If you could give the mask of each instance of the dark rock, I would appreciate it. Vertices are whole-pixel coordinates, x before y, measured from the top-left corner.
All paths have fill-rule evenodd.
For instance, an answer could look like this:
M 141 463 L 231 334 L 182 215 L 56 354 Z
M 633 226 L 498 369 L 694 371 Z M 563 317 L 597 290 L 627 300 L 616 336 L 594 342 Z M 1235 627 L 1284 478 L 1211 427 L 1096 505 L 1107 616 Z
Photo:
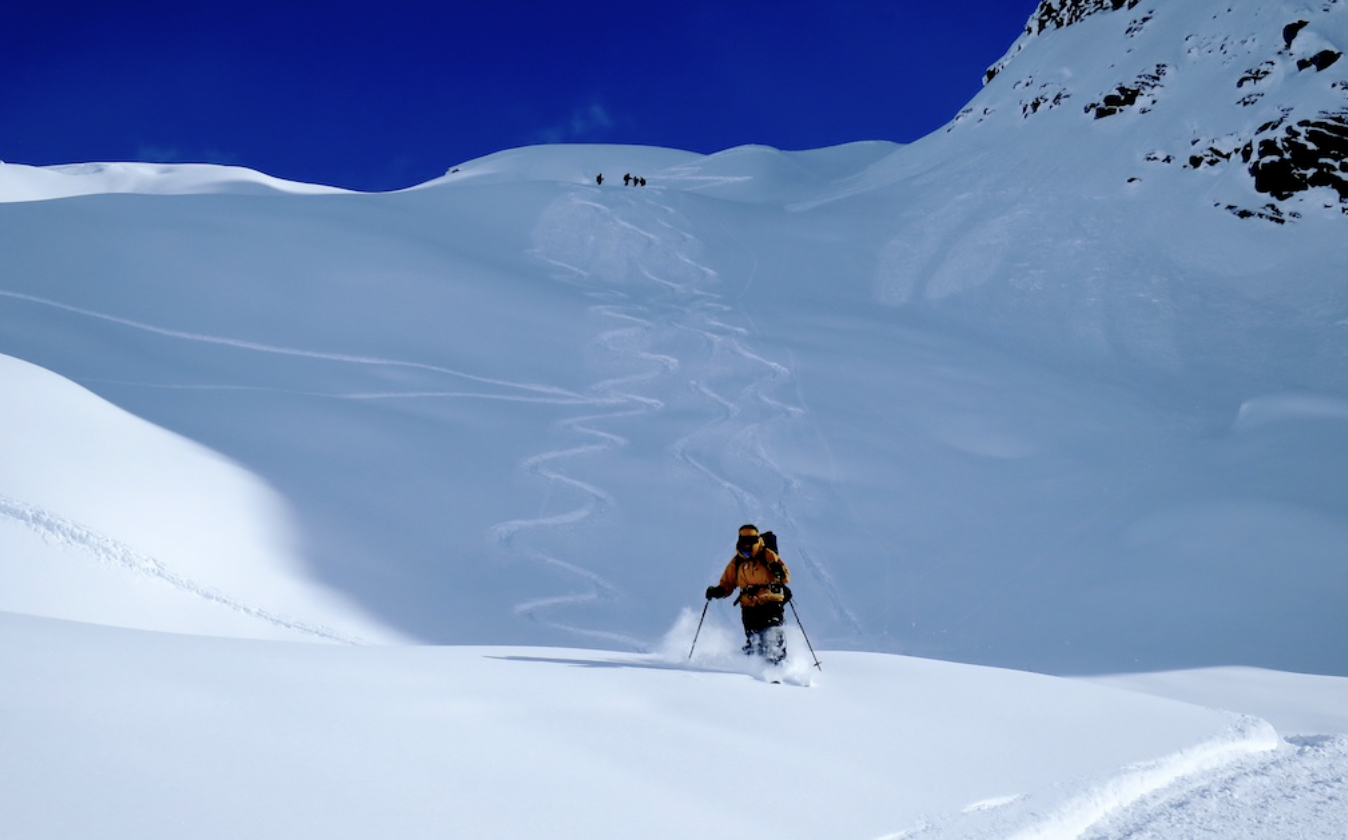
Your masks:
M 1307 59 L 1298 60 L 1297 65 L 1299 70 L 1304 70 L 1314 67 L 1317 72 L 1322 71 L 1331 66 L 1339 60 L 1341 53 L 1333 50 L 1326 49 Z
M 1199 169 L 1206 165 L 1213 166 L 1228 161 L 1237 154 L 1237 150 L 1224 150 L 1211 146 L 1204 151 L 1190 156 L 1188 163 L 1190 168 Z
M 1036 34 L 1073 25 L 1090 16 L 1101 12 L 1116 11 L 1125 8 L 1134 9 L 1141 0 L 1042 0 L 1025 28 L 1027 33 Z
M 1148 23 L 1153 19 L 1154 13 L 1149 13 L 1139 19 L 1133 20 L 1126 31 L 1126 35 L 1131 38 L 1141 33 Z
M 1269 76 L 1277 66 L 1274 61 L 1266 61 L 1257 67 L 1246 71 L 1244 75 L 1237 81 L 1237 87 L 1242 88 L 1247 84 L 1256 84 Z
M 1344 209 L 1348 212 L 1348 136 L 1348 110 L 1324 113 L 1312 120 L 1303 120 L 1284 129 L 1280 126 L 1261 133 L 1244 152 L 1256 190 L 1283 201 L 1311 188 L 1327 187 L 1337 192 Z
M 1267 134 L 1280 128 L 1285 124 L 1287 118 L 1290 113 L 1290 109 L 1286 109 L 1281 117 L 1275 120 L 1266 123 L 1258 128 L 1255 135 L 1262 135 Z
M 1269 204 L 1258 210 L 1253 210 L 1235 205 L 1226 205 L 1222 208 L 1242 219 L 1256 218 L 1282 225 L 1286 223 L 1289 219 L 1293 220 L 1301 218 L 1300 214 L 1294 211 L 1285 212 L 1275 204 Z
M 1150 110 L 1150 97 L 1145 96 L 1161 86 L 1161 82 L 1168 70 L 1166 64 L 1157 65 L 1154 72 L 1141 74 L 1131 85 L 1120 85 L 1103 97 L 1101 101 L 1092 103 L 1084 107 L 1087 114 L 1093 113 L 1096 119 L 1108 117 L 1135 106 L 1146 97 L 1146 101 L 1136 109 L 1141 113 L 1145 113 Z
M 1300 31 L 1306 27 L 1309 22 L 1305 20 L 1299 20 L 1285 26 L 1283 30 L 1283 38 L 1285 43 L 1285 47 L 1289 50 Z
M 1050 110 L 1062 104 L 1066 99 L 1071 98 L 1071 94 L 1065 90 L 1051 88 L 1045 85 L 1038 94 L 1032 98 L 1021 102 L 1023 117 L 1028 117 L 1042 110 Z
M 956 126 L 973 119 L 974 124 L 981 124 L 993 113 L 993 109 L 989 108 L 984 108 L 979 111 L 967 107 L 962 109 L 945 129 L 947 133 L 954 130 Z

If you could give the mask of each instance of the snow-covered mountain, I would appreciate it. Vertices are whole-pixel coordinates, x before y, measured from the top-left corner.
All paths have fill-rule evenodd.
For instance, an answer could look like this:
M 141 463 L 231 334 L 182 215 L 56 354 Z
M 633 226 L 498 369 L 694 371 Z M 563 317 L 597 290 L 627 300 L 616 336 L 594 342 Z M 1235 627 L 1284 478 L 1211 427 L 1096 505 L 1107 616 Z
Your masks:
M 1270 824 L 1343 836 L 1348 691 L 1348 260 L 1344 149 L 1348 93 L 1348 5 L 1338 2 L 1044 1 L 975 99 L 946 128 L 908 146 L 874 142 L 797 153 L 749 146 L 711 155 L 617 145 L 515 149 L 452 167 L 443 178 L 399 193 L 361 194 L 287 182 L 232 167 L 95 164 L 50 168 L 0 165 L 0 587 L 0 835 L 17 837 L 108 836 L 625 836 L 924 837 L 1190 837 L 1200 826 L 1233 838 L 1281 836 Z M 799 612 L 786 686 L 767 686 L 736 654 L 734 610 L 712 604 L 688 668 L 704 588 L 720 573 L 742 521 L 779 532 Z M 745 774 L 746 742 L 773 772 Z M 743 801 L 791 802 L 767 814 L 744 812 Z M 382 642 L 386 647 L 295 645 L 292 641 Z M 802 628 L 827 664 L 814 671 Z M 1222 810 L 1235 789 L 1248 807 Z
M 362 195 L 292 187 L 226 167 L 3 167 L 3 225 L 2 351 L 77 382 L 120 407 L 234 460 L 268 484 L 296 530 L 292 559 L 401 636 L 439 642 L 606 643 L 647 650 L 720 568 L 735 526 L 752 520 L 781 533 L 815 630 L 826 645 L 913 653 L 1066 673 L 1238 663 L 1348 674 L 1341 595 L 1347 579 L 1348 252 L 1342 201 L 1332 187 L 1263 194 L 1265 151 L 1328 135 L 1313 123 L 1342 118 L 1348 62 L 1303 62 L 1348 41 L 1341 3 L 1043 4 L 978 97 L 945 129 L 906 147 L 876 142 L 796 154 L 751 147 L 705 156 L 642 147 L 545 147 L 510 151 L 454 167 L 444 178 L 398 194 Z M 0 487 L 11 511 L 37 504 L 54 519 L 87 526 L 84 514 L 18 491 Z M 109 474 L 107 494 L 127 507 L 141 490 Z M 156 552 L 166 569 L 194 563 L 192 550 Z M 135 548 L 140 537 L 100 522 L 99 535 Z M 1342 151 L 1326 141 L 1314 183 Z M 621 187 L 624 172 L 646 176 L 648 187 Z M 221 540 L 205 522 L 193 528 L 205 543 Z
M 1233 164 L 1247 172 L 1255 191 L 1274 200 L 1256 209 L 1242 196 L 1219 206 L 1243 218 L 1254 216 L 1280 224 L 1299 217 L 1295 196 L 1317 207 L 1348 210 L 1348 89 L 1343 72 L 1324 74 L 1341 60 L 1342 23 L 1338 0 L 1315 4 L 1267 4 L 1221 8 L 1201 3 L 1176 6 L 1132 0 L 1043 2 L 1008 55 L 988 70 L 986 81 L 1008 71 L 1016 80 L 1022 118 L 1085 102 L 1080 110 L 1097 120 L 1124 114 L 1166 113 L 1170 119 L 1152 117 L 1145 122 L 1156 148 L 1146 151 L 1145 161 L 1197 170 Z M 1106 74 L 1079 81 L 1080 65 L 1061 63 L 1072 57 L 1050 47 L 1036 47 L 1032 61 L 1016 61 L 1026 46 L 1051 32 L 1078 24 L 1098 27 L 1102 33 L 1091 46 L 1113 59 Z M 1074 32 L 1068 39 L 1078 49 L 1087 39 Z M 1119 79 L 1107 90 L 1099 90 L 1100 80 Z M 980 112 L 977 103 L 962 113 L 965 117 Z M 1172 124 L 1182 112 L 1187 119 L 1183 126 Z M 980 114 L 987 117 L 997 106 L 987 105 Z

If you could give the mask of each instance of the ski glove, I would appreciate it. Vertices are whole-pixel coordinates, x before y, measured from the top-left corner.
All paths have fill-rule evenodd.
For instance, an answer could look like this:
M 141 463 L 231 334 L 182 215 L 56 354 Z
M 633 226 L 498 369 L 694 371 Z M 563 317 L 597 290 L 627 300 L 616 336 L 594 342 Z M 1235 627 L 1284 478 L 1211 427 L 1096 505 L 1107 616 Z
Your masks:
M 709 586 L 706 591 L 706 599 L 710 600 L 714 598 L 718 599 L 726 597 L 728 594 L 721 586 Z

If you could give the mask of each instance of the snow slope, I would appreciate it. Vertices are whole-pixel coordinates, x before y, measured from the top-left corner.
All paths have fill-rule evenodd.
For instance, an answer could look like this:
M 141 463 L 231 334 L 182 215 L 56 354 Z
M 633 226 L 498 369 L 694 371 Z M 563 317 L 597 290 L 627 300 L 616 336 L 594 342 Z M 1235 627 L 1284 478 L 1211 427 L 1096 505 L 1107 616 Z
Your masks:
M 1274 748 L 1277 739 L 1266 723 L 1196 707 L 1042 676 L 872 654 L 834 654 L 812 688 L 777 686 L 734 672 L 692 671 L 670 658 L 550 648 L 333 647 L 215 640 L 113 630 L 1 615 L 3 669 L 28 691 L 5 691 L 5 721 L 23 718 L 22 730 L 6 725 L 0 829 L 6 837 L 131 836 L 401 838 L 460 836 L 618 838 L 633 836 L 733 838 L 1072 836 L 1092 819 L 1180 776 Z
M 205 164 L 93 163 L 40 167 L 0 163 L 0 202 L 38 201 L 87 195 L 119 193 L 179 195 L 202 193 L 264 194 L 274 192 L 305 194 L 336 194 L 344 191 L 337 188 L 286 181 L 241 167 Z
M 136 418 L 46 370 L 0 355 L 0 376 L 8 399 L 0 419 L 0 464 L 4 465 L 0 512 L 0 609 L 150 629 L 263 638 L 392 641 L 400 638 L 340 599 L 315 589 L 297 560 L 296 537 L 284 500 L 250 473 L 206 449 Z M 300 615 L 340 622 L 340 629 L 305 622 Z
M 1326 58 L 1348 41 L 1348 7 L 1339 2 L 1043 2 L 982 93 L 946 129 L 907 147 L 877 142 L 800 153 L 749 146 L 712 155 L 616 146 L 538 147 L 466 162 L 420 188 L 374 196 L 286 183 L 237 169 L 110 164 L 48 170 L 0 165 L 0 808 L 4 837 L 354 836 L 750 836 L 887 838 L 1344 837 L 1347 810 L 1348 560 L 1348 257 L 1338 141 L 1348 63 Z M 702 590 L 721 570 L 741 521 L 778 530 L 821 671 L 794 627 L 784 686 L 739 659 L 733 608 L 714 603 L 688 663 Z
M 749 174 L 776 165 L 802 182 L 875 168 L 876 147 L 800 156 L 746 148 L 670 169 L 644 190 L 530 179 L 442 184 L 393 196 L 105 196 L 2 207 L 11 274 L 1 295 L 7 352 L 67 375 L 140 416 L 201 442 L 252 470 L 287 498 L 301 525 L 304 563 L 411 636 L 465 642 L 600 639 L 647 647 L 725 561 L 727 533 L 747 519 L 781 531 L 814 603 L 817 632 L 831 645 L 875 647 L 1051 670 L 1123 670 L 1238 663 L 1342 674 L 1344 650 L 1316 644 L 1343 623 L 1334 592 L 1342 581 L 1341 392 L 1314 391 L 1293 377 L 1271 382 L 1233 356 L 1212 380 L 1202 359 L 1168 374 L 1118 351 L 1093 363 L 1087 350 L 1053 358 L 1042 345 L 1064 340 L 1011 302 L 986 310 L 1024 315 L 1026 330 L 1009 349 L 928 303 L 886 306 L 894 233 L 877 234 L 877 195 L 794 213 L 750 198 L 795 189 L 784 173 L 758 188 Z M 1343 250 L 1312 225 L 1279 228 L 1219 212 L 1202 218 L 1237 243 L 1307 251 L 1332 264 Z M 1258 347 L 1270 366 L 1320 372 L 1316 334 L 1299 321 L 1276 328 Z M 1231 325 L 1231 310 L 1220 306 L 1173 335 L 1203 350 Z M 1126 342 L 1159 326 L 1138 318 L 1110 328 Z M 562 168 L 570 148 L 515 152 Z M 1046 286 L 1065 308 L 1078 293 L 1065 276 Z M 953 265 L 984 249 L 960 242 L 945 249 Z M 651 561 L 634 564 L 620 547 L 640 544 Z
M 0 205 L 6 272 L 0 288 L 0 350 L 63 375 L 138 416 L 205 445 L 251 471 L 285 499 L 297 530 L 293 561 L 403 635 L 437 642 L 597 643 L 647 650 L 723 564 L 732 528 L 749 519 L 781 532 L 821 642 L 1070 674 L 1241 665 L 1348 674 L 1344 611 L 1348 405 L 1344 221 L 1327 187 L 1276 200 L 1261 194 L 1240 156 L 1191 168 L 1183 158 L 1206 135 L 1242 139 L 1267 119 L 1313 117 L 1344 92 L 1348 62 L 1297 70 L 1306 49 L 1344 41 L 1343 5 L 1240 3 L 1106 7 L 1023 36 L 980 97 L 945 130 L 905 148 L 878 142 L 791 154 L 753 146 L 706 157 L 662 149 L 591 146 L 518 149 L 460 165 L 433 183 L 394 195 L 308 194 L 300 187 L 242 194 L 197 167 L 158 167 L 136 190 Z M 1102 119 L 1086 106 L 1161 63 L 1170 69 L 1132 106 Z M 1226 208 L 1279 208 L 1282 224 Z M 647 176 L 649 187 L 622 188 L 624 172 Z M 1029 107 L 1046 84 L 1059 104 Z M 1282 27 L 1307 18 L 1288 48 Z

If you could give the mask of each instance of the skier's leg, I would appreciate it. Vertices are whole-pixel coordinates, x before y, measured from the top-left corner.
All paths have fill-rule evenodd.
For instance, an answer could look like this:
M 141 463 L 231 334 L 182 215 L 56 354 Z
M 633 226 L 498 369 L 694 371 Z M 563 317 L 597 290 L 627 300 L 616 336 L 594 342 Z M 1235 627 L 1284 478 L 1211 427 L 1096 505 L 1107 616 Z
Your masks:
M 742 608 L 742 619 L 746 634 L 745 655 L 758 655 L 772 664 L 778 664 L 786 658 L 785 636 L 783 631 L 784 613 L 780 604 L 769 603 L 750 608 Z
M 763 654 L 767 661 L 774 665 L 779 664 L 786 659 L 786 649 L 784 629 L 785 618 L 782 604 L 767 604 L 765 619 Z
M 762 654 L 770 664 L 777 665 L 786 659 L 787 653 L 785 640 L 784 629 L 781 625 L 775 625 L 764 630 L 761 636 L 763 640 L 762 649 Z
M 761 645 L 760 628 L 756 620 L 755 610 L 744 605 L 741 609 L 741 615 L 746 641 L 742 649 L 743 653 L 747 656 L 756 654 Z

